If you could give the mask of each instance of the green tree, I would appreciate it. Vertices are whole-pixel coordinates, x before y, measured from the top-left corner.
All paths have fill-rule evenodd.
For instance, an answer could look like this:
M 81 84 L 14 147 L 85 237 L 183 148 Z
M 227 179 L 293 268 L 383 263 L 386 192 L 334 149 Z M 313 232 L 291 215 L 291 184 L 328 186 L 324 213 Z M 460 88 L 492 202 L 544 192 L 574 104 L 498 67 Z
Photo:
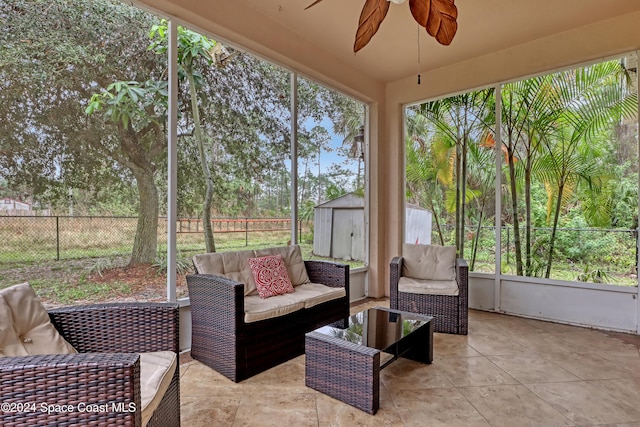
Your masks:
M 610 61 L 579 69 L 530 79 L 506 85 L 503 94 L 503 108 L 504 144 L 507 151 L 507 163 L 511 193 L 517 275 L 533 274 L 532 250 L 535 246 L 531 239 L 532 213 L 531 197 L 532 179 L 534 175 L 542 177 L 549 191 L 556 197 L 550 244 L 547 257 L 546 276 L 549 278 L 559 215 L 568 190 L 572 192 L 580 176 L 595 185 L 586 172 L 596 173 L 588 158 L 575 158 L 575 153 L 586 153 L 578 149 L 580 144 L 599 132 L 611 127 L 624 113 L 633 111 L 634 97 L 624 93 L 621 79 L 625 71 L 617 61 Z M 526 263 L 523 268 L 519 230 L 519 192 L 518 187 L 519 175 L 524 177 L 526 239 L 525 243 Z
M 140 194 L 141 223 L 137 233 L 130 263 L 149 262 L 155 258 L 155 228 L 151 234 L 152 220 L 145 217 L 153 208 L 154 201 L 145 197 L 154 193 L 153 171 L 162 160 L 162 152 L 156 146 L 160 128 L 150 129 L 141 141 L 138 131 L 146 126 L 136 119 L 125 125 L 122 120 L 112 120 L 99 114 L 87 118 L 84 113 L 93 95 L 114 82 L 144 81 L 158 81 L 163 68 L 161 59 L 146 50 L 148 28 L 157 19 L 148 13 L 117 1 L 101 0 L 56 0 L 41 2 L 16 0 L 0 3 L 0 19 L 4 30 L 0 34 L 0 77 L 4 83 L 0 95 L 0 138 L 3 154 L 0 158 L 0 168 L 12 185 L 27 185 L 36 194 L 45 195 L 52 200 L 66 200 L 69 188 L 99 192 L 125 179 L 135 178 L 137 185 L 149 190 Z
M 333 123 L 333 129 L 334 133 L 343 137 L 342 144 L 348 156 L 357 161 L 356 185 L 356 189 L 363 189 L 363 182 L 365 154 L 365 150 L 364 105 L 353 99 L 332 91 L 327 91 L 327 102 L 331 107 L 328 111 L 330 117 Z
M 436 159 L 441 158 L 436 151 L 438 146 L 429 144 L 429 123 L 425 116 L 411 111 L 407 118 L 408 122 L 406 141 L 406 191 L 408 200 L 420 206 L 428 206 L 432 213 L 441 245 L 445 244 L 440 218 L 441 207 L 439 201 L 445 197 L 439 183 L 449 170 L 447 162 L 444 168 L 438 166 Z
M 506 149 L 506 161 L 513 226 L 516 268 L 517 275 L 532 275 L 531 196 L 532 172 L 542 139 L 541 134 L 545 134 L 553 123 L 557 112 L 549 107 L 550 101 L 547 96 L 549 85 L 549 76 L 541 76 L 504 85 L 502 93 L 502 104 L 503 144 Z M 524 183 L 522 187 L 525 201 L 525 262 L 523 263 L 520 229 L 520 212 L 519 181 L 518 176 L 524 176 Z
M 426 117 L 436 130 L 434 134 L 439 140 L 439 144 L 454 150 L 448 158 L 451 162 L 451 176 L 455 180 L 454 193 L 449 192 L 449 200 L 453 200 L 453 204 L 448 208 L 455 214 L 455 239 L 458 256 L 464 257 L 465 230 L 467 222 L 467 202 L 473 198 L 473 193 L 467 191 L 468 153 L 472 144 L 477 144 L 485 133 L 492 114 L 491 109 L 493 94 L 493 88 L 459 95 L 419 105 L 418 113 Z
M 130 169 L 136 180 L 140 203 L 137 227 L 130 264 L 151 263 L 156 259 L 158 218 L 158 193 L 154 179 L 158 159 L 165 151 L 165 135 L 164 128 L 168 93 L 166 82 L 157 82 L 149 80 L 143 84 L 134 81 L 113 83 L 100 93 L 93 96 L 86 110 L 87 114 L 91 115 L 104 109 L 104 117 L 117 127 L 119 139 L 119 151 L 110 154 L 113 158 Z
M 559 216 L 567 195 L 582 181 L 587 181 L 591 195 L 599 193 L 603 183 L 610 174 L 607 166 L 599 160 L 604 156 L 597 143 L 599 134 L 610 129 L 623 118 L 634 117 L 637 113 L 637 94 L 624 91 L 623 79 L 629 78 L 622 64 L 616 61 L 609 61 L 590 66 L 553 75 L 554 99 L 550 104 L 559 112 L 557 129 L 548 138 L 544 138 L 546 151 L 544 161 L 539 169 L 555 200 L 551 237 L 549 247 L 545 277 L 550 277 Z M 601 204 L 600 209 L 606 211 L 607 204 Z
M 201 121 L 198 92 L 202 75 L 197 67 L 210 67 L 215 59 L 214 48 L 218 42 L 179 26 L 177 30 L 177 57 L 180 70 L 179 74 L 188 82 L 194 133 L 199 155 L 201 168 L 205 178 L 206 186 L 206 191 L 202 209 L 203 228 L 206 252 L 216 252 L 211 219 L 211 209 L 214 193 L 214 181 L 209 165 L 210 163 L 205 146 L 205 138 Z M 153 26 L 151 30 L 152 48 L 159 54 L 166 55 L 168 47 L 168 23 L 164 20 L 161 24 Z M 211 149 L 213 158 L 217 157 L 217 148 L 214 143 Z

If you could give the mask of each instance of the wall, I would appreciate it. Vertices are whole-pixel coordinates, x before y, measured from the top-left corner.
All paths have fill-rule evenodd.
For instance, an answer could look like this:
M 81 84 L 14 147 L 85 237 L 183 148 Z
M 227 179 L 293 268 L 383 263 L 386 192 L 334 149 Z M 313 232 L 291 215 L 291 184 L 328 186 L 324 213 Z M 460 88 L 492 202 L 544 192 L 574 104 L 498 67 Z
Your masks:
M 314 208 L 314 242 L 313 253 L 318 256 L 330 257 L 331 253 L 332 214 L 332 208 Z
M 598 284 L 594 284 L 509 276 L 503 276 L 499 291 L 499 311 L 508 314 L 600 329 L 636 333 L 638 328 L 638 288 Z M 489 275 L 471 273 L 469 280 L 469 308 L 494 311 L 496 307 L 494 295 L 495 280 Z

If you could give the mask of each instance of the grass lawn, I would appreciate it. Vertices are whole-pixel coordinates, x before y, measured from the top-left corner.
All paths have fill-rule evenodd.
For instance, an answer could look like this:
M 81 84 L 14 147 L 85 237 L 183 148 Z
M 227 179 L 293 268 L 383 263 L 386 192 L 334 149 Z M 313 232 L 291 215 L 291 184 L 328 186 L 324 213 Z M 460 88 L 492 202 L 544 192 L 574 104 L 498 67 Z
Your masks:
M 15 262 L 8 264 L 0 264 L 0 289 L 19 283 L 29 282 L 46 306 L 51 307 L 85 303 L 127 301 L 166 301 L 166 261 L 163 256 L 159 257 L 156 264 L 127 267 L 129 258 L 126 254 L 117 256 L 60 260 L 33 260 L 29 262 Z M 244 239 L 232 239 L 228 234 L 216 240 L 216 248 L 218 252 L 255 249 L 286 245 L 288 241 L 286 234 L 266 233 L 259 242 L 255 237 L 247 244 Z M 191 255 L 204 252 L 203 244 L 183 243 L 180 246 L 180 257 L 177 264 L 183 270 L 178 272 L 177 283 L 178 297 L 187 297 L 185 275 L 192 272 Z M 301 248 L 304 259 L 326 259 L 312 256 L 312 243 L 302 243 Z M 364 266 L 362 262 L 335 260 L 337 262 L 346 262 L 353 268 Z M 163 255 L 167 248 L 160 246 L 159 253 Z

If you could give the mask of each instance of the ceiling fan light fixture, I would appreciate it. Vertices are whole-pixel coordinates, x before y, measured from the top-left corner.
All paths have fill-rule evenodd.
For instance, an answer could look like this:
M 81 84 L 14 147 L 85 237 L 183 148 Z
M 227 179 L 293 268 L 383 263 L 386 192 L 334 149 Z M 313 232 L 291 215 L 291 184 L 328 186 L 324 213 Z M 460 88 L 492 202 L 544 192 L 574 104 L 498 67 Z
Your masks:
M 450 45 L 457 31 L 457 20 L 458 12 L 454 0 L 409 0 L 409 7 L 415 20 L 421 27 L 425 28 L 428 34 L 435 38 L 437 42 L 443 45 Z M 378 30 L 387 13 L 391 3 L 402 4 L 407 0 L 366 0 L 360 15 L 353 49 L 355 53 L 364 47 Z M 309 9 L 323 0 L 316 0 L 304 9 Z

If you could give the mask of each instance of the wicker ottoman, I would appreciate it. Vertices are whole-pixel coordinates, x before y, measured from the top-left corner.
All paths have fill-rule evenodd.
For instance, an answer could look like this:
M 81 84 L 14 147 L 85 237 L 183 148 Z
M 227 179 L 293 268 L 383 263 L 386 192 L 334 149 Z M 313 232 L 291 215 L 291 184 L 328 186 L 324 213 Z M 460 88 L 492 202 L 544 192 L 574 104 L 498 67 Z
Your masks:
M 305 382 L 307 386 L 371 414 L 375 414 L 379 407 L 379 393 L 380 371 L 399 357 L 408 358 L 430 364 L 433 359 L 433 325 L 431 317 L 384 308 L 376 307 L 356 314 L 350 317 L 349 325 L 345 330 L 327 326 L 306 334 L 305 339 L 305 353 L 306 363 Z

